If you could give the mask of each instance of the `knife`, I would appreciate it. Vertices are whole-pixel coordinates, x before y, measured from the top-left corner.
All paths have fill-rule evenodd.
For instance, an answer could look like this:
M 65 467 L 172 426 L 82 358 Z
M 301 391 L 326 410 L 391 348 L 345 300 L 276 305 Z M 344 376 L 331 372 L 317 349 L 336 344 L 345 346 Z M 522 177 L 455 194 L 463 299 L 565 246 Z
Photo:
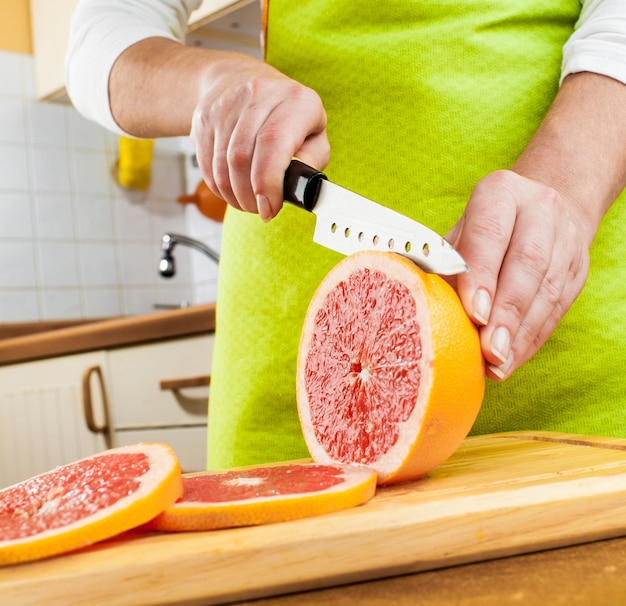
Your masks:
M 425 271 L 445 275 L 451 275 L 469 271 L 468 265 L 452 245 L 430 228 L 401 214 L 329 181 L 325 174 L 294 158 L 286 171 L 284 183 L 284 200 L 315 214 L 317 218 L 313 237 L 313 241 L 330 249 L 346 255 L 363 250 L 376 250 L 396 252 L 410 259 Z

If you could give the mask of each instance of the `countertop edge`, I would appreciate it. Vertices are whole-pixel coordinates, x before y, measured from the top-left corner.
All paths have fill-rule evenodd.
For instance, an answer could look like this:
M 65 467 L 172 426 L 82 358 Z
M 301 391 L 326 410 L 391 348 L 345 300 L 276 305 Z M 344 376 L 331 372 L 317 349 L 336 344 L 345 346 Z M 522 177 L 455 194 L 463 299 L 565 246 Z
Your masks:
M 198 334 L 214 332 L 216 323 L 215 304 L 206 304 L 183 309 L 170 310 L 137 316 L 100 320 L 76 326 L 0 340 L 0 366 L 37 360 L 54 356 L 68 355 L 102 349 L 108 349 Z

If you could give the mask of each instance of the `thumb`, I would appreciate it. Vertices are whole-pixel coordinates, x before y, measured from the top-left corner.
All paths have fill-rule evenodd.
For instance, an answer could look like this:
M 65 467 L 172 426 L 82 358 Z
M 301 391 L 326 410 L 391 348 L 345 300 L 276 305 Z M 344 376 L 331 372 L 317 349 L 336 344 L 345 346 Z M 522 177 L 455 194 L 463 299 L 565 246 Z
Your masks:
M 463 215 L 445 235 L 444 237 L 452 246 L 456 247 L 461 237 L 464 225 L 465 215 Z

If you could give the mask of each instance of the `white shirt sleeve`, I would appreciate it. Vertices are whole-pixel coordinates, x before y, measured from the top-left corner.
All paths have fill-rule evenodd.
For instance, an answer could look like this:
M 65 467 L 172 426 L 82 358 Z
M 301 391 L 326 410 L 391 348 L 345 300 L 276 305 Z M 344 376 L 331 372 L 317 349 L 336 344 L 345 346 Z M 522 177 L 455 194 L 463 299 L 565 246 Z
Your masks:
M 564 47 L 561 80 L 569 74 L 586 71 L 606 75 L 626 84 L 626 0 L 583 0 L 583 7 L 574 32 Z
M 183 42 L 190 13 L 201 5 L 202 0 L 80 0 L 72 19 L 65 69 L 66 86 L 71 100 L 76 109 L 86 117 L 99 123 L 108 129 L 119 134 L 126 134 L 114 120 L 110 108 L 108 90 L 109 75 L 116 60 L 124 50 L 143 39 L 150 37 L 163 37 Z
M 125 134 L 115 121 L 110 110 L 108 91 L 109 74 L 115 61 L 125 49 L 147 37 L 165 37 L 183 42 L 190 13 L 201 5 L 202 0 L 80 0 L 73 16 L 66 62 L 66 85 L 74 106 L 85 116 L 120 134 Z M 583 6 L 575 31 L 564 47 L 561 79 L 572 73 L 588 71 L 606 75 L 626 84 L 626 0 L 582 0 Z

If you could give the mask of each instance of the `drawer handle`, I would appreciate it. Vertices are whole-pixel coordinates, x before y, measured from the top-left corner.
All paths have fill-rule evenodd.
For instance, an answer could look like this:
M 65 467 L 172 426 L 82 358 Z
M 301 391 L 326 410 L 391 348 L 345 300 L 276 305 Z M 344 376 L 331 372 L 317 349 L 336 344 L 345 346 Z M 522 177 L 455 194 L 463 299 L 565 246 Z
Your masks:
M 160 390 L 167 390 L 176 391 L 182 389 L 196 387 L 210 386 L 210 375 L 201 375 L 192 377 L 171 379 L 165 379 L 160 381 Z
M 108 436 L 110 432 L 109 407 L 107 394 L 101 368 L 97 365 L 85 369 L 82 376 L 82 392 L 83 408 L 87 427 L 94 433 L 102 433 Z M 97 377 L 100 389 L 100 393 L 102 398 L 103 414 L 104 422 L 100 425 L 96 422 L 93 409 L 93 402 L 91 390 L 91 378 L 93 374 Z

